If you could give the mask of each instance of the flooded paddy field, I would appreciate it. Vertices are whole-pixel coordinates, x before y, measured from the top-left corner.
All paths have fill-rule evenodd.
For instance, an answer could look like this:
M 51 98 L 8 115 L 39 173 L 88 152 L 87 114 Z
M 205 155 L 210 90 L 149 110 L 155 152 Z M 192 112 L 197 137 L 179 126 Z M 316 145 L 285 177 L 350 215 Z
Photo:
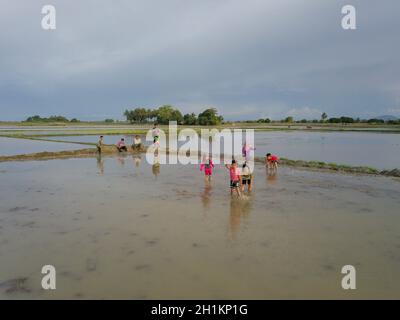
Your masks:
M 266 155 L 266 153 L 273 153 L 279 156 L 294 160 L 319 161 L 355 166 L 366 166 L 379 169 L 379 170 L 400 168 L 400 134 L 392 133 L 346 132 L 304 132 L 277 131 L 273 132 L 255 132 L 254 137 L 255 155 L 261 157 Z M 96 143 L 99 138 L 97 135 L 82 135 L 80 136 L 70 136 L 48 137 L 50 139 L 74 142 L 81 142 Z M 122 137 L 130 144 L 132 144 L 134 135 L 104 135 L 104 140 L 106 144 L 115 144 Z M 151 143 L 145 140 L 145 136 L 141 135 L 144 144 L 148 145 Z M 184 144 L 179 142 L 178 145 Z
M 263 166 L 256 166 L 254 192 L 244 200 L 232 199 L 229 194 L 227 169 L 217 165 L 212 183 L 206 184 L 197 166 L 166 165 L 152 166 L 139 156 L 0 163 L 0 299 L 106 298 L 153 299 L 188 299 L 355 298 L 400 298 L 400 182 L 391 178 L 335 174 L 281 168 L 277 175 L 268 175 Z M 357 268 L 357 290 L 345 291 L 341 288 L 341 267 L 350 264 Z M 48 264 L 55 266 L 57 273 L 57 290 L 41 290 L 41 267 Z
M 83 145 L 68 143 L 59 143 L 55 142 L 41 141 L 25 139 L 20 139 L 12 138 L 0 137 L 0 156 L 11 156 L 15 155 L 35 153 L 47 151 L 52 152 L 70 150 L 74 150 L 83 149 Z

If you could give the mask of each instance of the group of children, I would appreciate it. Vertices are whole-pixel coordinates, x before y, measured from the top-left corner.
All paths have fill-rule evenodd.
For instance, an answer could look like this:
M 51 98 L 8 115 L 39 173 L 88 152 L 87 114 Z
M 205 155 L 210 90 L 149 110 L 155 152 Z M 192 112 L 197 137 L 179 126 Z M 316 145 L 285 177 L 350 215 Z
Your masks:
M 143 146 L 141 139 L 139 135 L 136 135 L 133 140 L 132 149 L 135 150 L 142 150 Z M 119 142 L 116 145 L 117 150 L 120 152 L 127 152 L 128 150 L 126 143 L 124 138 L 121 138 Z M 103 146 L 104 146 L 104 137 L 102 136 L 100 136 L 99 140 L 96 146 L 97 146 L 98 153 L 101 154 Z
M 239 197 L 241 197 L 245 190 L 245 186 L 247 185 L 247 191 L 250 192 L 252 191 L 253 183 L 253 173 L 248 165 L 247 161 L 249 156 L 249 152 L 256 149 L 250 147 L 246 149 L 246 144 L 243 149 L 243 155 L 245 159 L 246 159 L 240 169 L 237 161 L 233 159 L 231 163 L 224 166 L 229 170 L 230 180 L 230 191 L 232 196 L 234 192 Z M 215 166 L 210 156 L 203 160 L 200 166 L 200 171 L 204 170 L 205 178 L 206 182 L 210 182 L 213 171 Z M 265 158 L 265 165 L 268 170 L 277 172 L 278 166 L 279 158 L 275 155 L 268 153 Z
M 245 186 L 247 186 L 247 191 L 251 193 L 253 185 L 253 175 L 252 171 L 248 165 L 248 161 L 250 157 L 251 152 L 255 150 L 255 148 L 245 142 L 242 149 L 242 155 L 245 160 L 240 169 L 236 160 L 232 160 L 231 164 L 226 164 L 225 167 L 229 170 L 230 178 L 230 186 L 231 196 L 235 192 L 238 197 L 241 197 L 245 190 Z M 204 157 L 199 170 L 204 172 L 206 182 L 210 182 L 215 166 L 211 158 L 212 157 Z M 265 157 L 265 165 L 268 170 L 277 172 L 279 159 L 275 154 L 268 153 Z M 135 150 L 141 150 L 143 146 L 140 136 L 136 135 L 133 140 L 132 149 Z M 116 145 L 119 152 L 128 151 L 124 138 L 122 138 Z M 160 134 L 157 125 L 155 125 L 152 132 L 153 136 L 153 143 L 157 144 L 159 141 L 159 136 Z M 103 138 L 101 135 L 97 145 L 98 151 L 101 155 L 102 147 L 104 145 Z

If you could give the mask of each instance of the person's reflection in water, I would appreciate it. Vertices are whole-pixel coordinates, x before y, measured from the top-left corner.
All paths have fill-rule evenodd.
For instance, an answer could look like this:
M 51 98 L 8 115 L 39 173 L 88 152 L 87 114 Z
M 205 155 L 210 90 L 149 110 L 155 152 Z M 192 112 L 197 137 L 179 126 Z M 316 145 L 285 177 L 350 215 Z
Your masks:
M 123 168 L 125 164 L 125 157 L 127 157 L 123 155 L 119 155 L 117 158 L 117 160 L 120 164 Z
M 156 179 L 159 173 L 160 175 L 160 166 L 159 159 L 158 155 L 154 157 L 154 162 L 152 166 L 152 172 L 155 177 Z
M 235 198 L 231 198 L 230 207 L 229 233 L 230 240 L 234 240 L 240 230 L 240 226 L 243 220 L 248 217 L 252 209 L 252 198 L 251 196 L 246 199 L 247 200 Z
M 104 174 L 104 160 L 102 158 L 101 154 L 98 154 L 96 158 L 97 162 L 97 167 L 99 171 L 99 174 Z
M 277 171 L 275 170 L 270 170 L 266 168 L 266 176 L 267 184 L 275 184 L 277 181 Z
M 205 185 L 203 192 L 201 194 L 201 199 L 203 207 L 207 210 L 210 206 L 211 198 L 212 186 L 210 182 L 206 182 Z
M 135 155 L 137 156 L 133 156 L 133 160 L 134 160 L 135 167 L 139 167 L 141 163 L 141 156 Z

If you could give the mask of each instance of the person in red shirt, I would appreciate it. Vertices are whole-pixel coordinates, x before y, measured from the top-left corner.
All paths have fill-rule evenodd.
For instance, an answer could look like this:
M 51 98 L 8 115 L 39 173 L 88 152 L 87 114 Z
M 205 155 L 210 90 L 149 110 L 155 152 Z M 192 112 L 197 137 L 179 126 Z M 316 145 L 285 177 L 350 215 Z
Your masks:
M 268 153 L 267 155 L 266 153 L 265 164 L 269 170 L 276 170 L 278 169 L 278 165 L 279 159 L 277 156 L 270 153 Z

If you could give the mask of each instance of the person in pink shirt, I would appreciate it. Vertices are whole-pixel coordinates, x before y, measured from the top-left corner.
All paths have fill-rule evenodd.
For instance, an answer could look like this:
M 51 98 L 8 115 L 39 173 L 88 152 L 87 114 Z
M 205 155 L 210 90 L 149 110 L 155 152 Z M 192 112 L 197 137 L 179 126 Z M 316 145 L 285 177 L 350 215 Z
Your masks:
M 203 171 L 204 168 L 205 176 L 205 180 L 207 181 L 211 181 L 212 172 L 214 167 L 214 165 L 213 161 L 209 158 L 208 158 L 202 163 L 201 163 L 200 167 L 200 171 Z
M 127 149 L 124 138 L 121 138 L 121 139 L 116 145 L 119 152 L 126 151 L 127 151 Z
M 266 156 L 265 161 L 265 165 L 266 165 L 268 169 L 277 171 L 276 170 L 278 169 L 278 165 L 279 159 L 277 156 L 270 153 L 269 152 Z
M 241 186 L 240 177 L 240 170 L 238 167 L 236 160 L 232 160 L 232 165 L 226 164 L 226 168 L 229 170 L 230 176 L 230 187 L 231 195 L 233 195 L 233 191 L 235 191 L 238 197 L 241 197 L 240 184 Z
M 247 143 L 248 142 L 245 142 L 242 148 L 242 155 L 247 161 L 250 158 L 251 154 L 252 151 L 256 150 L 252 145 Z

